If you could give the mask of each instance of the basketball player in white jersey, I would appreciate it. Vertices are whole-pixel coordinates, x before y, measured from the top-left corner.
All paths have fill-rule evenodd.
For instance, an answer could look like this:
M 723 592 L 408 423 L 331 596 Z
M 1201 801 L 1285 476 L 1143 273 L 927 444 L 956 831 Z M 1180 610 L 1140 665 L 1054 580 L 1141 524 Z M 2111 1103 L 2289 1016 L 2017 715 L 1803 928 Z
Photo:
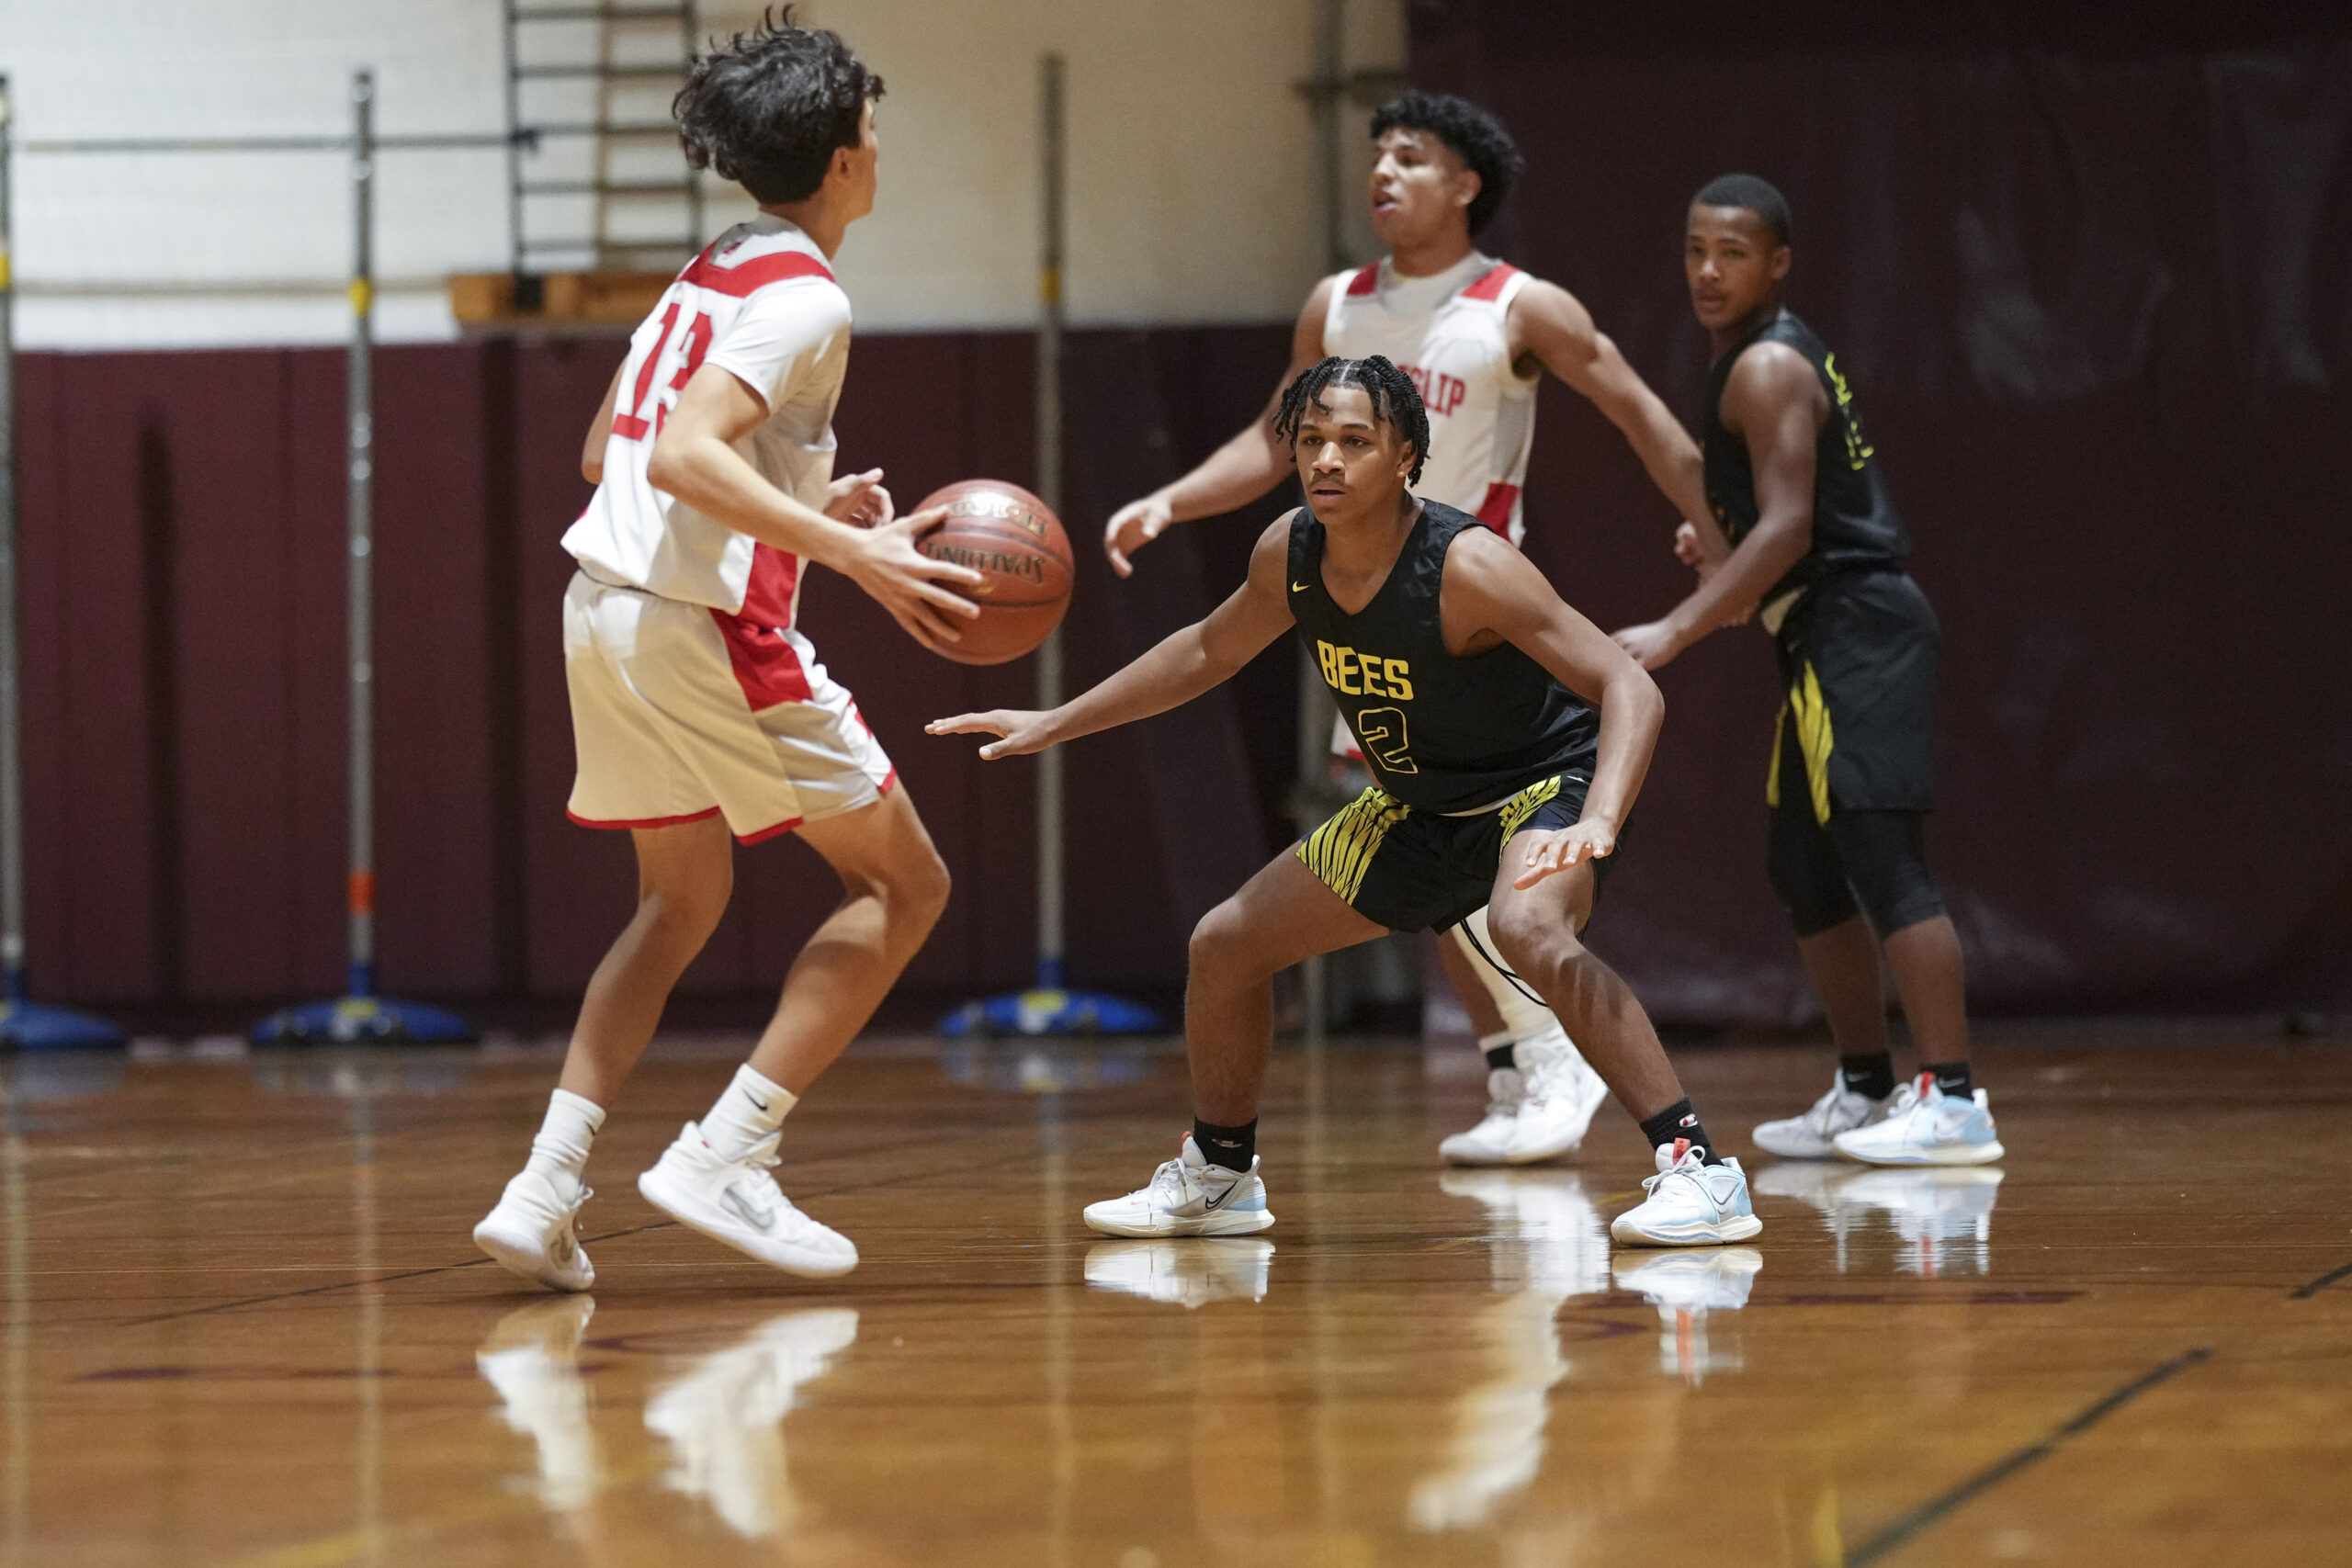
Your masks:
M 557 1089 L 527 1162 L 474 1235 L 484 1252 L 514 1271 L 560 1291 L 587 1290 L 594 1272 L 573 1235 L 592 1139 L 651 1036 L 673 985 L 718 924 L 730 893 L 732 847 L 795 830 L 841 874 L 846 895 L 793 963 L 775 1017 L 723 1095 L 639 1179 L 644 1197 L 684 1224 L 793 1274 L 836 1276 L 858 1261 L 851 1241 L 795 1208 L 773 1180 L 784 1115 L 864 1024 L 933 926 L 948 896 L 948 875 L 876 739 L 796 624 L 800 577 L 813 562 L 846 573 L 926 647 L 953 641 L 973 605 L 945 586 L 979 574 L 922 557 L 912 542 L 939 511 L 895 521 L 877 470 L 834 481 L 831 419 L 845 368 L 852 311 L 828 265 L 850 223 L 872 209 L 877 157 L 872 111 L 883 86 L 831 32 L 794 27 L 785 15 L 696 62 L 675 107 L 690 161 L 743 183 L 762 215 L 731 229 L 684 271 L 635 333 L 582 458 L 596 493 L 562 541 L 580 564 L 565 600 L 565 655 L 579 766 L 569 814 L 583 825 L 632 831 L 641 881 L 637 913 L 591 978 Z
M 1373 226 L 1390 252 L 1381 263 L 1326 278 L 1310 293 L 1295 328 L 1292 361 L 1276 390 L 1327 356 L 1385 355 L 1412 377 L 1428 411 L 1432 442 L 1417 493 L 1471 513 L 1517 545 L 1524 534 L 1521 491 L 1532 445 L 1537 388 L 1546 369 L 1592 401 L 1623 433 L 1658 488 L 1685 518 L 1708 517 L 1698 447 L 1569 292 L 1477 251 L 1475 242 L 1523 168 L 1522 157 L 1496 117 L 1459 97 L 1412 91 L 1377 110 L 1370 127 L 1379 152 L 1369 186 Z M 1443 1140 L 1440 1152 L 1455 1164 L 1526 1164 L 1555 1157 L 1576 1147 L 1607 1091 L 1547 1008 L 1494 964 L 1483 910 L 1440 940 L 1448 976 L 1477 1030 L 1489 1066 L 1488 1112 L 1475 1128 Z M 1232 512 L 1290 477 L 1289 453 L 1272 434 L 1269 412 L 1182 478 L 1114 513 L 1105 528 L 1105 553 L 1121 576 L 1132 571 L 1130 557 L 1172 524 Z M 1340 728 L 1333 750 L 1355 755 L 1355 741 Z

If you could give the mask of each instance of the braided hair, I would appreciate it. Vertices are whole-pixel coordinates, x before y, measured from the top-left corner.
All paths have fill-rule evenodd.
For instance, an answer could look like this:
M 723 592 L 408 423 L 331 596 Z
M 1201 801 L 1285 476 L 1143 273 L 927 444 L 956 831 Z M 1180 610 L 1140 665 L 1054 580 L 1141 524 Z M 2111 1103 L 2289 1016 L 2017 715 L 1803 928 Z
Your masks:
M 1386 357 L 1376 355 L 1358 359 L 1329 357 L 1304 371 L 1285 389 L 1272 423 L 1273 434 L 1286 445 L 1294 444 L 1308 407 L 1329 413 L 1323 394 L 1333 388 L 1356 387 L 1366 392 L 1375 419 L 1394 431 L 1414 452 L 1414 463 L 1407 483 L 1418 483 L 1429 453 L 1430 437 L 1426 408 L 1412 380 Z

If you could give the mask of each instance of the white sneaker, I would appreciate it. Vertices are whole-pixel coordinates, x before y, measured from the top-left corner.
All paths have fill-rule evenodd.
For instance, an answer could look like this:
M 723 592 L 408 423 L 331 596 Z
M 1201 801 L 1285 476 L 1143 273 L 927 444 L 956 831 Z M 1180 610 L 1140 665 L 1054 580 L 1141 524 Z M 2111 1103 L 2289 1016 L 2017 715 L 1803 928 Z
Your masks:
M 1230 1299 L 1264 1300 L 1275 1245 L 1266 1240 L 1236 1238 L 1196 1247 L 1164 1239 L 1114 1241 L 1094 1245 L 1085 1258 L 1085 1280 L 1090 1287 L 1194 1309 L 1214 1301 Z
M 1515 1052 L 1524 1081 L 1524 1096 L 1506 1158 L 1513 1166 L 1553 1159 L 1577 1147 L 1600 1106 L 1609 1098 L 1609 1088 L 1556 1025 L 1552 1030 L 1521 1043 Z
M 1522 1075 L 1516 1067 L 1491 1069 L 1487 1076 L 1489 1100 L 1484 1118 L 1472 1129 L 1448 1136 L 1439 1145 L 1442 1157 L 1455 1165 L 1487 1166 L 1506 1163 L 1520 1109 L 1524 1098 Z
M 1760 1123 L 1750 1135 L 1757 1147 L 1784 1158 L 1833 1158 L 1838 1153 L 1834 1141 L 1839 1134 L 1876 1122 L 1883 1116 L 1894 1098 L 1875 1099 L 1846 1089 L 1842 1073 L 1834 1076 L 1831 1089 L 1801 1116 Z
M 838 1276 L 853 1269 L 859 1260 L 855 1247 L 846 1237 L 799 1212 L 781 1191 L 769 1172 L 777 1163 L 778 1134 L 772 1134 L 741 1160 L 726 1160 L 704 1142 L 696 1123 L 689 1122 L 654 1166 L 639 1177 L 639 1190 L 648 1201 L 695 1230 L 786 1272 L 817 1278 Z
M 1083 1212 L 1084 1224 L 1101 1234 L 1134 1237 L 1248 1235 L 1274 1224 L 1255 1156 L 1249 1172 L 1238 1173 L 1205 1160 L 1188 1132 L 1182 1141 L 1180 1157 L 1161 1163 L 1149 1184 L 1124 1197 L 1091 1204 Z
M 1656 1153 L 1657 1174 L 1642 1183 L 1648 1195 L 1642 1203 L 1612 1220 L 1610 1233 L 1617 1242 L 1630 1246 L 1706 1246 L 1745 1240 L 1758 1234 L 1763 1226 L 1753 1213 L 1745 1174 L 1736 1158 L 1713 1165 L 1703 1164 L 1702 1148 L 1679 1137 L 1671 1145 L 1658 1145 Z
M 683 1376 L 655 1391 L 645 1405 L 644 1424 L 672 1445 L 673 1465 L 663 1480 L 672 1490 L 707 1500 L 723 1520 L 741 1536 L 757 1539 L 775 1535 L 797 1511 L 789 1485 L 782 1419 L 795 1405 L 799 1386 L 824 1374 L 834 1357 L 854 1342 L 860 1320 L 854 1309 L 830 1308 L 794 1312 L 769 1321 L 734 1346 L 699 1358 Z
M 1928 1279 L 1962 1272 L 1988 1273 L 1990 1259 L 1990 1218 L 2004 1173 L 1992 1168 L 1947 1166 L 1918 1168 L 1882 1168 L 1856 1174 L 1838 1192 L 1841 1200 L 1856 1206 L 1884 1209 L 1903 1248 L 1896 1257 L 1899 1269 Z
M 477 1350 L 477 1370 L 502 1396 L 502 1415 L 509 1428 L 533 1438 L 537 1452 L 538 1480 L 534 1490 L 546 1507 L 565 1512 L 586 1504 L 600 1486 L 600 1473 L 595 1439 L 589 1422 L 586 1390 L 577 1367 L 579 1339 L 596 1306 L 592 1297 L 576 1295 L 565 1300 L 535 1302 L 503 1317 Z
M 1834 1141 L 1836 1154 L 1862 1163 L 1883 1166 L 1972 1166 L 1996 1161 L 2004 1156 L 1985 1090 L 1978 1088 L 1968 1100 L 1944 1096 L 1930 1074 L 1922 1073 L 1910 1084 L 1902 1087 L 1883 1121 L 1838 1134 Z
M 574 1181 L 569 1198 L 550 1178 L 526 1168 L 509 1180 L 495 1208 L 474 1228 L 473 1240 L 485 1254 L 511 1271 L 558 1291 L 587 1292 L 595 1278 L 593 1266 L 577 1241 L 574 1226 L 578 1212 L 594 1192 Z

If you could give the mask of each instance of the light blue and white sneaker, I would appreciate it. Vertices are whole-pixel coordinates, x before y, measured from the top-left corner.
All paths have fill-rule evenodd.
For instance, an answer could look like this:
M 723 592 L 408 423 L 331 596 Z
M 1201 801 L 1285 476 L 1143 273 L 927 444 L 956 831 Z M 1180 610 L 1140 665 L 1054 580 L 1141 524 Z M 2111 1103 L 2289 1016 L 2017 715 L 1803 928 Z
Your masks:
M 1255 1156 L 1248 1172 L 1237 1172 L 1205 1160 L 1189 1132 L 1182 1137 L 1179 1157 L 1161 1163 L 1148 1185 L 1121 1198 L 1091 1203 L 1083 1212 L 1084 1224 L 1101 1234 L 1135 1237 L 1238 1235 L 1262 1231 L 1274 1224 Z
M 1967 1100 L 1944 1095 L 1929 1074 L 1924 1073 L 1900 1089 L 1884 1119 L 1836 1135 L 1835 1151 L 1845 1158 L 1877 1166 L 1963 1166 L 1985 1164 L 2004 1156 L 1985 1090 L 1978 1088 Z
M 1746 1175 L 1736 1158 L 1710 1166 L 1703 1161 L 1703 1148 L 1679 1137 L 1671 1145 L 1659 1145 L 1655 1152 L 1657 1173 L 1642 1183 L 1648 1195 L 1641 1204 L 1612 1220 L 1610 1232 L 1615 1241 L 1627 1246 L 1711 1246 L 1745 1240 L 1760 1233 L 1761 1224 L 1753 1213 Z

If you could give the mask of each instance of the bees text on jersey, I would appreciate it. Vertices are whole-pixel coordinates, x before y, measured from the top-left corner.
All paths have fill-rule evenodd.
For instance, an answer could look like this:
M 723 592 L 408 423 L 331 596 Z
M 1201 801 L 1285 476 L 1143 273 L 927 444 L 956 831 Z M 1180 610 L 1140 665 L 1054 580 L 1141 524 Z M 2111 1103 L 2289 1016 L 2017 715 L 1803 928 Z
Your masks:
M 1348 615 L 1332 600 L 1322 580 L 1325 526 L 1304 506 L 1291 520 L 1286 597 L 1301 637 L 1351 728 L 1381 790 L 1413 810 L 1460 814 L 1488 808 L 1539 781 L 1570 772 L 1589 778 L 1599 733 L 1594 710 L 1515 646 L 1507 642 L 1466 657 L 1447 651 L 1441 619 L 1441 589 L 1449 549 L 1462 531 L 1481 526 L 1478 518 L 1441 502 L 1426 500 L 1389 574 L 1361 611 Z
M 1850 385 L 1822 341 L 1792 313 L 1783 310 L 1719 357 L 1711 372 L 1702 430 L 1705 490 L 1717 520 L 1735 547 L 1759 520 L 1750 455 L 1745 441 L 1723 424 L 1719 405 L 1731 371 L 1742 354 L 1761 342 L 1784 343 L 1810 363 L 1830 403 L 1816 439 L 1811 545 L 1807 554 L 1765 595 L 1762 619 L 1776 634 L 1786 614 L 1802 595 L 1832 572 L 1896 565 L 1909 554 L 1908 536 L 1859 419 Z

